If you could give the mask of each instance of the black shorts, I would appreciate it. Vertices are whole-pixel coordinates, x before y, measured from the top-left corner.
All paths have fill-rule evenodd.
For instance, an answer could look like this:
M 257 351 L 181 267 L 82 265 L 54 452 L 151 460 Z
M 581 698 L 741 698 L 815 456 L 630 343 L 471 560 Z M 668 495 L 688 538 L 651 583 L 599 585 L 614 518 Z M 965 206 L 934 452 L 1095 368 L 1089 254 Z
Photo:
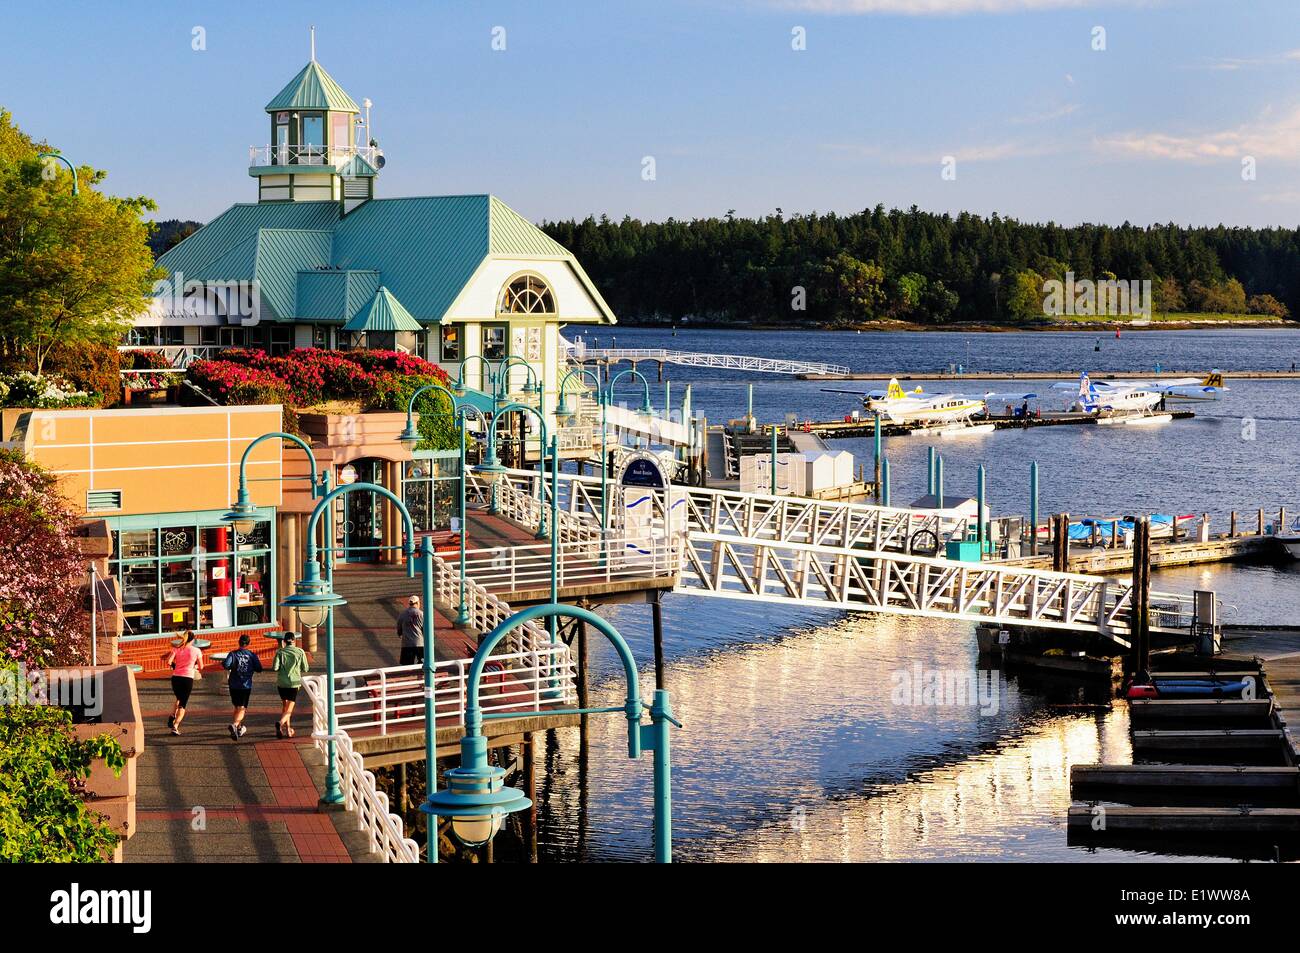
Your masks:
M 171 678 L 171 687 L 174 695 L 182 707 L 186 707 L 193 689 L 194 681 L 193 677 L 184 677 L 172 675 Z
M 279 696 L 282 701 L 292 702 L 296 702 L 299 690 L 298 687 L 277 686 Z
M 423 647 L 417 646 L 402 646 L 400 650 L 399 665 L 411 665 L 423 663 L 424 657 L 424 651 Z
M 239 708 L 245 708 L 248 706 L 252 688 L 239 688 L 232 686 L 229 689 L 230 698 L 233 706 Z

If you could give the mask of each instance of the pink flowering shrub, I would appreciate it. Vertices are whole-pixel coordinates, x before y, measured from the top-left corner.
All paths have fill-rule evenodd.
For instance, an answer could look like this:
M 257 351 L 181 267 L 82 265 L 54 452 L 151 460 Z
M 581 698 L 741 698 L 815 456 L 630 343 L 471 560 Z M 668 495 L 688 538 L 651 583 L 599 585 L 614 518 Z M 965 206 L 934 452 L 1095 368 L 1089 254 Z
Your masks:
M 402 352 L 360 350 L 338 351 L 313 348 L 298 348 L 282 356 L 272 356 L 261 350 L 226 349 L 217 360 L 192 362 L 189 375 L 194 383 L 225 403 L 280 403 L 300 408 L 332 400 L 357 400 L 366 409 L 404 410 L 406 405 L 398 406 L 402 378 L 417 377 L 449 384 L 451 379 L 435 364 Z
M 0 451 L 0 663 L 24 664 L 28 669 L 86 663 L 90 618 L 82 603 L 82 587 L 87 577 L 86 563 L 74 534 L 79 522 L 55 488 L 55 478 L 11 451 Z

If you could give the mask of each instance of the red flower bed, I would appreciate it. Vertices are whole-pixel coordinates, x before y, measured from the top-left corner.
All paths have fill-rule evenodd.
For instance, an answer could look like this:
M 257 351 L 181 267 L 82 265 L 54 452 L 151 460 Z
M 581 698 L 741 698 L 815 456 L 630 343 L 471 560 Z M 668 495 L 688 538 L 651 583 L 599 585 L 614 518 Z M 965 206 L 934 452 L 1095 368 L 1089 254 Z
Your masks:
M 359 400 L 364 407 L 383 406 L 386 410 L 401 378 L 411 376 L 427 377 L 446 384 L 451 380 L 437 365 L 412 355 L 394 351 L 336 351 L 314 348 L 298 348 L 283 356 L 272 356 L 261 350 L 227 349 L 216 360 L 192 362 L 189 369 L 192 382 L 226 403 L 281 403 L 300 408 L 332 400 Z

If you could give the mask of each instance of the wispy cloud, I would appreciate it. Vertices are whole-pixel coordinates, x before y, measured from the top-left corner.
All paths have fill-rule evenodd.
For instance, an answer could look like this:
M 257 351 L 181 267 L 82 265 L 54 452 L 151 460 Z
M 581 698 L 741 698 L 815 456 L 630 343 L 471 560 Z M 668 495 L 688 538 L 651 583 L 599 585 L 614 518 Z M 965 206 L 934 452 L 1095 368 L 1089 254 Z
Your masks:
M 1051 122 L 1068 116 L 1076 112 L 1081 106 L 1077 103 L 1070 103 L 1042 112 L 1023 115 L 1011 118 L 1007 121 L 1014 125 L 1031 125 Z
M 1215 59 L 1208 62 L 1204 67 L 1212 70 L 1229 71 L 1300 63 L 1300 49 L 1294 49 L 1283 52 L 1252 57 L 1228 57 Z
M 1161 0 L 777 0 L 777 5 L 786 8 L 833 15 L 874 14 L 905 16 L 955 16 L 977 14 L 1006 14 L 1114 6 L 1156 6 Z
M 1042 157 L 1061 153 L 1066 148 L 1063 144 L 1047 140 L 1008 139 L 921 151 L 911 148 L 893 148 L 872 144 L 842 143 L 821 143 L 820 148 L 828 152 L 853 158 L 877 160 L 889 165 L 939 165 L 945 157 L 951 156 L 958 162 L 991 162 Z
M 1292 107 L 1289 112 L 1275 117 L 1267 113 L 1258 120 L 1231 128 L 1195 133 L 1145 132 L 1129 132 L 1101 138 L 1094 145 L 1103 152 L 1116 153 L 1152 159 L 1183 161 L 1207 161 L 1251 155 L 1257 158 L 1282 158 L 1293 160 L 1300 156 L 1300 107 Z

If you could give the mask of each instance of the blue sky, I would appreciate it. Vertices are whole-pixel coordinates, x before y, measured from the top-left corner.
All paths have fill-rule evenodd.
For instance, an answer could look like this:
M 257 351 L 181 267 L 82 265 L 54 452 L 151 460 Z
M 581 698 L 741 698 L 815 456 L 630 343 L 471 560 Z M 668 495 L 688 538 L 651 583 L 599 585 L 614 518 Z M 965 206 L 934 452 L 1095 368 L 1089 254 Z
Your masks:
M 210 219 L 233 202 L 255 199 L 246 150 L 268 137 L 263 105 L 309 60 L 308 26 L 316 25 L 318 59 L 356 100 L 373 99 L 374 132 L 390 160 L 377 188 L 385 196 L 492 191 L 532 219 L 628 214 L 647 219 L 770 212 L 855 211 L 875 204 L 1010 215 L 1031 220 L 1296 225 L 1300 217 L 1300 18 L 1294 0 L 716 0 L 586 3 L 229 2 L 73 3 L 11 6 L 0 41 L 6 81 L 0 99 L 22 127 L 81 161 L 109 170 L 111 192 L 153 196 L 163 217 Z M 505 28 L 506 51 L 491 50 L 493 27 Z M 955 157 L 956 179 L 941 178 L 943 157 Z M 192 50 L 193 28 L 203 27 L 207 49 Z M 806 50 L 791 49 L 794 28 L 805 29 Z M 641 177 L 645 156 L 655 157 L 655 180 Z M 1255 158 L 1255 179 L 1241 177 L 1245 156 Z M 1105 29 L 1105 50 L 1092 49 L 1095 27 Z

